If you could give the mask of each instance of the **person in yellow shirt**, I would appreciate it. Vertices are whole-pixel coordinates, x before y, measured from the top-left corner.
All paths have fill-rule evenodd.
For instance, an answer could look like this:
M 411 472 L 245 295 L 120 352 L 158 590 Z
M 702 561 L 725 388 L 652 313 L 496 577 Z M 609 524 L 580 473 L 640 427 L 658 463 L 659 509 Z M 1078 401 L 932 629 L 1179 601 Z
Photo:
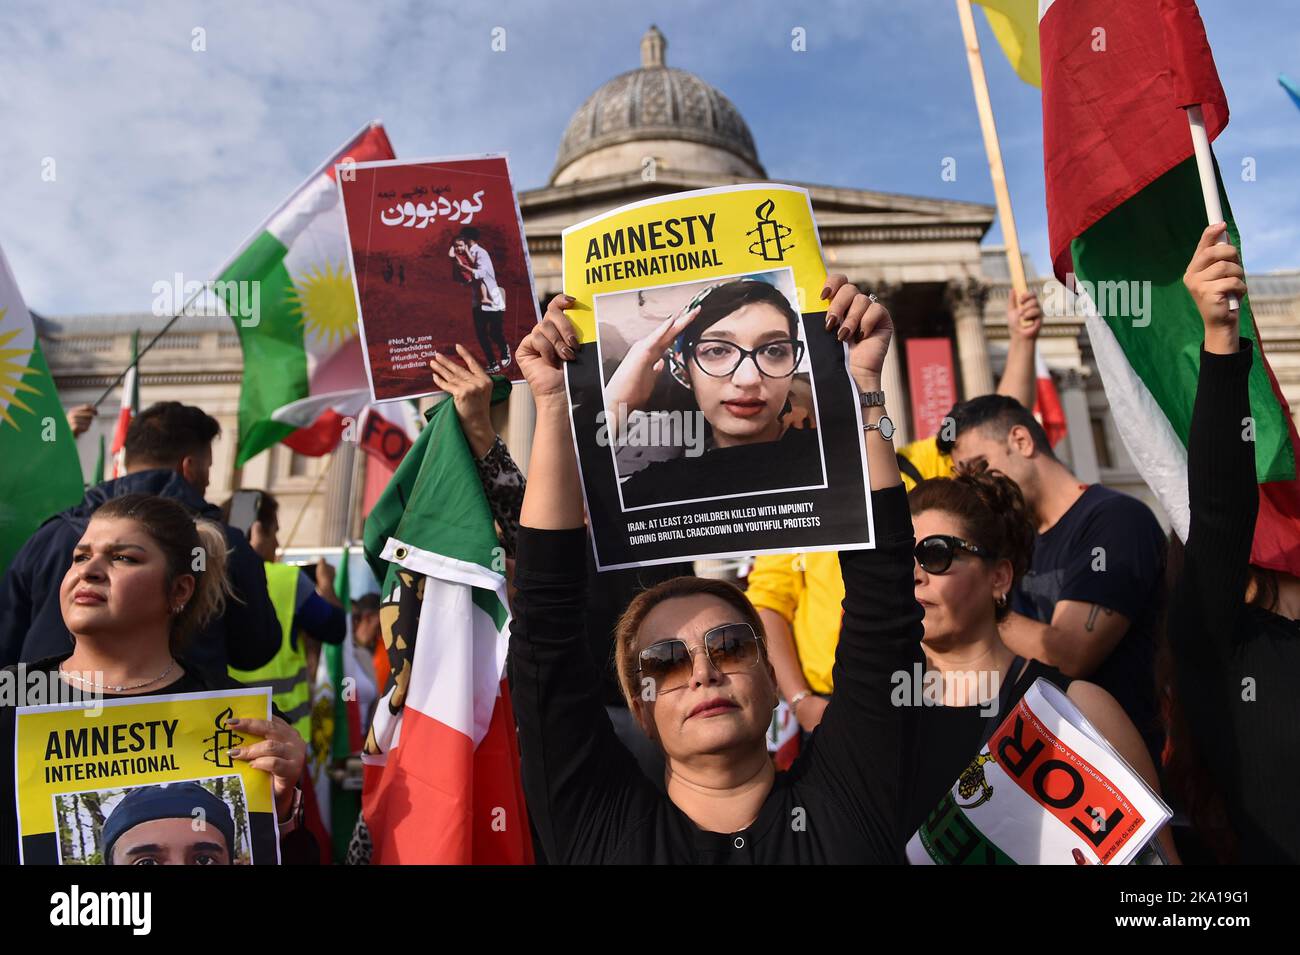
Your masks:
M 810 733 L 819 724 L 833 690 L 832 673 L 845 593 L 836 552 L 758 555 L 748 577 L 746 594 L 759 613 L 765 629 L 770 656 L 780 691 L 805 733 Z M 1007 361 L 997 393 L 1014 397 L 1027 407 L 1033 407 L 1036 393 L 1035 356 L 1036 340 L 1042 325 L 1042 312 L 1035 294 L 1019 295 L 1013 288 L 1008 299 L 1007 318 L 1011 337 Z M 905 445 L 898 453 L 899 467 L 907 492 L 923 479 L 952 476 L 952 459 L 938 450 L 934 435 Z

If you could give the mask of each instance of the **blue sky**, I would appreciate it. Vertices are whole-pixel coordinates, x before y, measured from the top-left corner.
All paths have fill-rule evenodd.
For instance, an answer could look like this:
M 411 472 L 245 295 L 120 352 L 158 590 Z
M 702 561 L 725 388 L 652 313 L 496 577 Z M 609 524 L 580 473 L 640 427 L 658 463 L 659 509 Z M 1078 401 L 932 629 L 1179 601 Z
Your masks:
M 954 4 L 949 0 L 822 0 L 816 3 L 729 0 L 620 3 L 598 0 L 451 3 L 242 0 L 226 3 L 18 2 L 0 10 L 0 110 L 9 131 L 0 166 L 0 240 L 31 308 L 52 315 L 149 310 L 153 283 L 180 271 L 189 279 L 209 277 L 286 194 L 337 145 L 369 118 L 382 117 L 400 157 L 506 150 L 521 189 L 545 184 L 565 125 L 575 109 L 602 81 L 639 64 L 639 38 L 652 21 L 667 34 L 669 64 L 695 72 L 730 96 L 747 119 L 770 177 L 993 203 Z M 1300 80 L 1300 5 L 1291 0 L 1201 0 L 1200 7 L 1234 115 L 1216 145 L 1251 271 L 1300 268 L 1299 112 L 1275 81 L 1280 71 Z M 976 12 L 1022 243 L 1041 273 L 1048 268 L 1039 93 L 1016 78 Z M 806 30 L 807 52 L 791 51 L 793 28 Z M 491 50 L 493 27 L 505 27 L 506 51 Z M 942 161 L 957 159 L 957 181 L 941 179 Z M 1245 158 L 1254 159 L 1256 180 L 1240 181 Z M 206 51 L 191 49 L 195 28 L 205 30 Z M 45 157 L 54 158 L 55 181 L 42 181 Z

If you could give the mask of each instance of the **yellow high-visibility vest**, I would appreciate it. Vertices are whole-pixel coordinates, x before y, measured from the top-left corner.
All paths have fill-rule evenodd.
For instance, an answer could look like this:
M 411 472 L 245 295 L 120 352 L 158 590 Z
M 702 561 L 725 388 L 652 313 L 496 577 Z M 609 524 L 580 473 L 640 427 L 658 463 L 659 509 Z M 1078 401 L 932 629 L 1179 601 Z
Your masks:
M 311 702 L 304 641 L 300 640 L 296 649 L 292 645 L 292 630 L 300 568 L 279 563 L 266 563 L 265 567 L 269 596 L 282 630 L 282 641 L 279 651 L 268 663 L 254 670 L 227 669 L 230 677 L 250 686 L 267 686 L 271 688 L 273 701 L 289 723 L 308 741 L 311 737 Z

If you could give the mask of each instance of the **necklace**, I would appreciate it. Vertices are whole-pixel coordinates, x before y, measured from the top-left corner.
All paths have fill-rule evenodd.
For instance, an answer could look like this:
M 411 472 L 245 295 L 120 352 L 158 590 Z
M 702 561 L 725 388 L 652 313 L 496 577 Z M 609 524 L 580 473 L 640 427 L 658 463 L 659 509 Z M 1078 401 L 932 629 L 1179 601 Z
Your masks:
M 174 658 L 164 672 L 156 677 L 139 683 L 124 685 L 101 684 L 95 683 L 64 669 L 62 663 L 58 667 L 60 674 L 82 686 L 89 686 L 106 689 L 115 692 L 121 692 L 140 688 L 154 684 L 160 681 L 170 674 L 177 667 Z

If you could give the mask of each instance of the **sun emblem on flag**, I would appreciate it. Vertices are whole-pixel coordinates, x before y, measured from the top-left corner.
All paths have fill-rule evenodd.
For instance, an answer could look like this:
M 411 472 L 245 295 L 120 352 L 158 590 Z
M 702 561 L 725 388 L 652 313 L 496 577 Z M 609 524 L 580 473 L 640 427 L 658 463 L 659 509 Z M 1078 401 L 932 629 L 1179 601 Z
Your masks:
M 19 397 L 20 392 L 39 394 L 39 389 L 23 381 L 23 376 L 36 373 L 36 369 L 30 367 L 25 359 L 32 354 L 32 349 L 5 347 L 18 336 L 20 329 L 0 333 L 0 427 L 6 422 L 17 430 L 22 430 L 9 412 L 10 407 L 15 406 L 34 415 L 34 410 Z M 0 308 L 0 326 L 2 326 L 8 309 Z
M 292 283 L 292 310 L 300 315 L 299 323 L 318 342 L 323 341 L 328 345 L 343 342 L 357 334 L 357 311 L 350 274 L 341 263 L 336 269 L 327 262 L 322 266 L 318 266 L 299 275 Z

